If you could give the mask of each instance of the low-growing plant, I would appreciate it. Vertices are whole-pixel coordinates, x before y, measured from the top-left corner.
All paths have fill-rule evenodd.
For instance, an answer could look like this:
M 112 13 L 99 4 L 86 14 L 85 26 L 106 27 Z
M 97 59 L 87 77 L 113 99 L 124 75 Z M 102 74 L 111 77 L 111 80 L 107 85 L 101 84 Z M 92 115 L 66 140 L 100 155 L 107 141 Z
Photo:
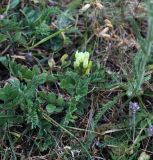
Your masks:
M 2 51 L 0 59 L 0 131 L 0 151 L 1 159 L 24 159 L 28 158 L 37 159 L 41 158 L 46 159 L 122 159 L 149 159 L 152 155 L 153 118 L 152 113 L 152 52 L 153 12 L 152 14 L 153 5 L 152 1 L 140 2 L 136 9 L 142 9 L 145 3 L 148 14 L 148 19 L 147 36 L 141 35 L 139 26 L 134 19 L 140 17 L 133 17 L 130 20 L 129 13 L 125 15 L 127 11 L 126 5 L 137 2 L 132 2 L 128 0 L 124 2 L 120 1 L 105 0 L 101 2 L 100 0 L 86 1 L 79 0 L 68 3 L 67 1 L 48 1 L 32 0 L 27 2 L 18 0 L 9 0 L 8 2 L 4 1 L 0 10 L 0 47 Z M 133 22 L 133 28 L 129 27 L 129 22 Z M 137 44 L 136 37 L 139 45 L 131 44 L 131 42 Z M 109 8 L 113 8 L 112 12 Z M 123 58 L 126 62 L 122 62 Z
M 132 74 L 132 80 L 129 80 L 129 88 L 127 91 L 128 96 L 138 96 L 142 94 L 143 92 L 142 85 L 147 81 L 150 79 L 150 75 L 148 76 L 145 75 L 145 73 L 147 70 L 147 62 L 148 62 L 151 55 L 151 50 L 153 41 L 152 38 L 153 29 L 152 24 L 153 23 L 152 10 L 153 5 L 152 2 L 148 1 L 146 3 L 148 14 L 148 28 L 147 37 L 145 38 L 142 37 L 138 31 L 136 31 L 140 45 L 140 48 L 134 59 Z M 138 30 L 140 29 L 138 27 L 135 22 L 135 29 Z

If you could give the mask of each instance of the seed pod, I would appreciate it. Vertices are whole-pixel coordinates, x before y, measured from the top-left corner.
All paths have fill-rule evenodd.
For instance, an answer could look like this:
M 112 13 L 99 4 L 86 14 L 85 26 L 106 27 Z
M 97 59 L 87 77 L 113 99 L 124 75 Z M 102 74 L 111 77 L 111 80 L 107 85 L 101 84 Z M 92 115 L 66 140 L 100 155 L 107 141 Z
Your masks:
M 53 58 L 51 58 L 48 60 L 48 64 L 50 68 L 53 68 L 55 66 L 55 62 Z
M 95 5 L 97 9 L 103 9 L 104 7 L 100 2 L 96 2 Z
M 91 4 L 87 4 L 83 6 L 80 10 L 82 12 L 84 12 L 88 10 L 91 6 Z

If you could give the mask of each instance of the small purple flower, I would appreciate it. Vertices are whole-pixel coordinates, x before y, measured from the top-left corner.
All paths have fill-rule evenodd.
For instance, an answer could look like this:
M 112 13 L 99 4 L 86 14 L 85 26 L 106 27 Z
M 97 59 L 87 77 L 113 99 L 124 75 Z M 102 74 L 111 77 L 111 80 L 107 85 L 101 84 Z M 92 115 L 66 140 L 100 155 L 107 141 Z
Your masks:
M 25 56 L 28 61 L 31 62 L 33 61 L 33 56 L 31 52 L 28 52 Z
M 0 20 L 2 20 L 6 17 L 4 15 L 0 15 Z
M 130 102 L 129 104 L 129 108 L 132 113 L 135 114 L 137 111 L 138 109 L 139 111 L 140 107 L 138 103 L 136 102 Z
M 153 125 L 150 125 L 148 129 L 147 127 L 148 136 L 152 136 L 153 134 Z

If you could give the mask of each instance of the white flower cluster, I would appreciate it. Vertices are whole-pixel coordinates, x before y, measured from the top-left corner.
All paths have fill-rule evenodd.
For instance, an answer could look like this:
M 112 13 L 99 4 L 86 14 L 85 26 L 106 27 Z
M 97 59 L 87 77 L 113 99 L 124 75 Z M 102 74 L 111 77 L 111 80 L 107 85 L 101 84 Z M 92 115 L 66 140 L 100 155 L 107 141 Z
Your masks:
M 74 67 L 76 69 L 80 67 L 82 66 L 80 65 L 82 65 L 84 73 L 85 74 L 87 74 L 85 75 L 89 74 L 92 64 L 92 61 L 89 60 L 90 55 L 89 52 L 78 52 L 78 50 L 75 54 L 75 58 Z

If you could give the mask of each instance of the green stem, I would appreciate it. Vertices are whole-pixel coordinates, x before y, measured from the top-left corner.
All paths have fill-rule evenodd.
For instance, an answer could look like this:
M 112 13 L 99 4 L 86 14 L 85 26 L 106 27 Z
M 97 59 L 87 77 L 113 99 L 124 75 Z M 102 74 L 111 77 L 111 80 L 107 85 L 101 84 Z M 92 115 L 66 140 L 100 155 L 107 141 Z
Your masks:
M 47 37 L 46 37 L 38 42 L 32 46 L 27 48 L 26 50 L 29 50 L 34 48 L 40 45 L 41 44 L 42 44 L 47 41 L 56 36 L 63 32 L 67 31 L 70 27 L 70 26 L 64 29 L 62 29 L 52 34 Z

